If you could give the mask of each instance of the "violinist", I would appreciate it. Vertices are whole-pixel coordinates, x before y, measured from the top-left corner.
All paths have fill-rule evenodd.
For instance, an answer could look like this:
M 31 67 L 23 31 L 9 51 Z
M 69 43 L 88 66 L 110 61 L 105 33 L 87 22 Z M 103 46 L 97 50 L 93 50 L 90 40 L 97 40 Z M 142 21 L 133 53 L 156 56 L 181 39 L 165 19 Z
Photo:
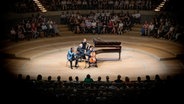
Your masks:
M 81 60 L 80 61 L 83 59 L 86 59 L 84 58 L 85 56 L 85 50 L 81 47 L 84 45 L 80 44 L 79 45 L 77 48 L 77 58 Z
M 86 50 L 87 44 L 87 39 L 85 37 L 81 43 L 82 45 L 82 49 L 85 50 Z
M 78 58 L 76 58 L 76 54 L 74 53 L 74 49 L 72 48 L 71 47 L 69 51 L 68 49 L 67 58 L 70 63 L 71 70 L 72 68 L 73 70 L 72 61 L 76 60 L 75 61 L 75 67 L 77 67 L 78 63 Z
M 90 44 L 88 43 L 86 38 L 85 37 L 81 43 L 82 45 L 82 49 L 85 54 L 89 49 Z M 84 56 L 81 58 L 86 59 L 86 57 Z

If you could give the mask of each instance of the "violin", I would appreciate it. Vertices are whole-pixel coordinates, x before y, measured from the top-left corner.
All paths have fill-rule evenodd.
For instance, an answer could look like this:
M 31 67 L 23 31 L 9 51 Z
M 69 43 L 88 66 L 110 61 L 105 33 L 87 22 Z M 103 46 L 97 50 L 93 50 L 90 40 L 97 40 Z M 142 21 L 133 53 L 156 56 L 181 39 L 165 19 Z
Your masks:
M 89 60 L 90 63 L 95 63 L 96 61 L 96 54 L 93 50 L 93 52 L 91 52 L 90 56 L 91 54 L 91 56 Z

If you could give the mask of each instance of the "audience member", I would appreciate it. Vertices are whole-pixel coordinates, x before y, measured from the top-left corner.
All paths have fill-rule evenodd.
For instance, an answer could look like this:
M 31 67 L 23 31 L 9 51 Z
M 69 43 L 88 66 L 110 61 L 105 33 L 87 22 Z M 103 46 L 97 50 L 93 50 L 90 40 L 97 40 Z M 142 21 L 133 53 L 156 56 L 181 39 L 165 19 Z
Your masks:
M 91 78 L 90 74 L 87 74 L 84 80 L 84 83 L 89 84 L 94 82 L 95 81 Z

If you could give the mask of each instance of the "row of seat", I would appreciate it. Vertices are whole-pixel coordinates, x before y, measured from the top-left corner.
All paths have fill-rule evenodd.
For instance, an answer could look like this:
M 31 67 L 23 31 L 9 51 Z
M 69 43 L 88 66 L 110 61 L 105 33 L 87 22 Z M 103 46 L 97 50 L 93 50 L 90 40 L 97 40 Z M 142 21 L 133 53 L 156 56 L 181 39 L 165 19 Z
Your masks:
M 8 82 L 9 87 L 8 85 L 5 90 L 3 89 L 5 93 L 9 99 L 14 98 L 23 99 L 32 102 L 49 103 L 53 103 L 72 104 L 93 104 L 109 104 L 126 103 L 124 104 L 133 103 L 148 103 L 147 100 L 152 101 L 155 103 L 159 101 L 169 102 L 170 101 L 176 101 L 174 102 L 182 101 L 179 97 L 182 97 L 178 94 L 182 94 L 184 86 L 182 84 L 184 80 L 183 74 L 182 76 L 169 76 L 168 75 L 166 79 L 160 79 L 159 75 L 155 75 L 155 79 L 150 79 L 149 75 L 146 76 L 146 80 L 141 80 L 141 78 L 137 76 L 138 80 L 132 81 L 127 77 L 123 82 L 117 83 L 114 81 L 102 81 L 98 80 L 93 82 L 94 83 L 86 83 L 83 81 L 79 81 L 77 77 L 74 78 L 77 80 L 72 80 L 72 76 L 69 76 L 69 80 L 65 81 L 61 80 L 61 76 L 57 76 L 57 80 L 52 80 L 52 76 L 48 76 L 48 77 L 47 81 L 42 79 L 42 75 L 38 75 L 36 79 L 30 79 L 29 75 L 28 74 L 24 80 L 24 77 L 23 79 L 21 74 L 19 74 L 17 78 L 13 80 Z M 177 99 L 173 98 L 174 97 L 178 97 Z M 110 77 L 106 77 L 107 79 Z

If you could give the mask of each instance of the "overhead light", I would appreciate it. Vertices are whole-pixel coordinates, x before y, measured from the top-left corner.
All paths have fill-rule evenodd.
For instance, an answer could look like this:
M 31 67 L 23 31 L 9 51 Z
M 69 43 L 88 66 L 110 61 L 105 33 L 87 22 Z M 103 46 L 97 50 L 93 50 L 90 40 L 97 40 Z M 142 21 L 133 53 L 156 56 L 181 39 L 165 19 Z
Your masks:
M 157 9 L 161 9 L 161 7 L 159 6 L 157 7 L 155 8 Z
M 47 12 L 47 11 L 44 7 L 40 2 L 39 0 L 33 0 L 36 4 L 38 8 L 39 8 L 41 12 Z
M 163 5 L 159 5 L 159 7 L 163 7 Z
M 153 11 L 159 12 L 161 10 L 157 8 Z
M 41 9 L 41 12 L 47 12 L 47 10 L 45 9 Z

